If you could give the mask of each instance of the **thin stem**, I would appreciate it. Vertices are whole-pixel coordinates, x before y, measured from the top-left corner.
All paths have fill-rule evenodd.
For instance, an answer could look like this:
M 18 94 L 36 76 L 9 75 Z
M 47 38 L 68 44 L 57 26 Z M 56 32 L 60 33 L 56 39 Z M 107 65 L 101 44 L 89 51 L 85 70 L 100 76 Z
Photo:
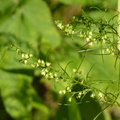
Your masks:
M 120 0 L 118 0 L 118 48 L 120 51 Z
M 118 0 L 118 48 L 120 51 L 120 0 Z M 118 92 L 120 91 L 120 58 L 118 58 L 119 60 L 119 75 L 118 88 L 119 91 Z M 118 57 L 119 57 L 119 56 L 118 55 Z

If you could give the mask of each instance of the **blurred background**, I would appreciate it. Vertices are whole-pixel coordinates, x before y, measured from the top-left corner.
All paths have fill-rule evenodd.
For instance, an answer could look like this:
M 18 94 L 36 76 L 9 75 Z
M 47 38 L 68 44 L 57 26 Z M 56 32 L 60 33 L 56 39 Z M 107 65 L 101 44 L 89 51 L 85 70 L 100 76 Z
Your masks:
M 81 60 L 81 56 L 78 52 L 81 48 L 81 39 L 77 37 L 72 38 L 64 35 L 55 25 L 55 20 L 61 20 L 65 25 L 71 20 L 74 15 L 80 16 L 84 9 L 85 13 L 91 16 L 95 19 L 106 17 L 106 19 L 110 19 L 112 17 L 116 14 L 117 6 L 117 0 L 0 0 L 0 120 L 74 120 L 93 120 L 96 115 L 102 110 L 101 104 L 97 101 L 91 98 L 87 94 L 84 98 L 82 104 L 75 104 L 80 102 L 75 97 L 73 101 L 74 104 L 68 101 L 69 95 L 67 94 L 63 95 L 59 95 L 59 90 L 64 88 L 64 83 L 54 83 L 54 81 L 49 81 L 39 75 L 38 69 L 33 69 L 29 66 L 24 66 L 19 62 L 19 58 L 15 52 L 7 50 L 7 46 L 14 44 L 18 45 L 22 50 L 28 53 L 32 53 L 36 58 L 45 59 L 47 58 L 49 62 L 51 62 L 54 67 L 59 68 L 58 63 L 64 68 L 68 62 L 73 61 L 68 68 L 68 74 L 74 68 L 78 66 Z M 102 62 L 101 56 L 96 56 L 89 54 L 85 59 L 81 68 L 84 74 L 88 73 L 92 65 L 97 62 L 97 64 L 92 71 L 91 76 L 95 79 L 115 80 L 118 79 L 118 69 L 116 70 L 114 69 L 115 57 L 105 57 L 104 59 L 105 63 Z M 120 120 L 120 112 L 118 108 L 113 107 L 104 111 L 96 120 Z M 101 89 L 105 86 L 109 86 L 109 83 L 97 85 Z M 112 85 L 111 90 L 116 89 L 116 85 Z

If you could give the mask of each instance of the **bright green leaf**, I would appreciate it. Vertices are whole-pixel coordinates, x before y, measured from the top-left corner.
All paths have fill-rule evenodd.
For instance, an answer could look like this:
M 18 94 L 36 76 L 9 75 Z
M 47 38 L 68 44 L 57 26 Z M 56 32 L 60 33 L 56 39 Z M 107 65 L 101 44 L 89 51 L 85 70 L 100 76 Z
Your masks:
M 2 76 L 0 78 L 0 86 L 3 100 L 5 107 L 7 111 L 11 116 L 17 120 L 30 120 L 31 115 L 30 115 L 31 113 L 32 105 L 31 103 L 32 97 L 30 85 L 31 81 L 29 77 L 21 75 L 22 74 L 11 74 L 4 72 L 0 70 L 0 74 L 2 74 Z
M 32 26 L 33 26 L 33 29 L 36 29 L 40 34 L 40 36 L 41 34 L 43 38 L 42 41 L 43 44 L 49 44 L 50 46 L 54 46 L 54 47 L 58 45 L 59 45 L 60 41 L 60 37 L 56 30 L 52 21 L 52 20 L 49 8 L 48 7 L 44 1 L 36 0 L 32 1 L 28 1 L 24 6 L 23 9 L 23 13 L 24 17 L 28 20 L 26 21 L 30 21 Z

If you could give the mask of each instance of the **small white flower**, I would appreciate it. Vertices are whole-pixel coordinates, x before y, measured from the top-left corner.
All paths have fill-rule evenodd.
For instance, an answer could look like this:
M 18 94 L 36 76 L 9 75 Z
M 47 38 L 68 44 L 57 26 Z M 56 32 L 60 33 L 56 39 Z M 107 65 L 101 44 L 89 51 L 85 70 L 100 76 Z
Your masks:
M 96 38 L 93 38 L 93 41 L 96 42 Z
M 83 92 L 79 92 L 78 96 L 79 94 L 81 97 L 82 93 Z
M 98 95 L 101 99 L 103 96 L 103 95 L 100 91 Z
M 73 69 L 73 73 L 76 73 L 78 71 L 75 69 Z
M 108 53 L 110 53 L 110 49 L 107 48 L 106 51 Z
M 92 32 L 89 32 L 89 35 L 92 35 Z
M 115 55 L 113 51 L 112 53 L 110 54 L 114 56 Z
M 34 56 L 31 54 L 29 54 L 30 59 L 32 57 Z
M 39 58 L 38 61 L 39 65 L 41 62 L 41 60 Z
M 41 62 L 41 66 L 45 67 L 45 63 L 42 59 Z
M 54 77 L 57 77 L 58 76 L 57 73 L 54 73 Z
M 59 94 L 62 94 L 64 92 L 61 90 L 60 89 Z
M 90 42 L 89 45 L 92 46 L 93 44 L 93 42 Z
M 21 57 L 24 58 L 25 56 L 24 52 L 23 54 L 22 52 Z
M 71 92 L 71 88 L 69 87 L 66 88 L 68 92 Z
M 54 78 L 53 73 L 50 72 L 49 74 L 49 78 L 52 78 L 50 79 Z
M 49 76 L 49 74 L 46 74 L 45 77 L 48 78 Z
M 48 62 L 46 64 L 47 68 L 48 67 L 52 64 Z
M 84 80 L 82 80 L 81 83 L 82 85 L 84 82 Z
M 41 72 L 41 75 L 45 76 L 46 74 L 46 73 L 43 69 Z
M 81 96 L 82 95 L 78 95 L 77 98 L 80 98 Z
M 30 55 L 26 54 L 25 53 L 24 58 L 28 59 L 30 57 L 28 56 Z
M 24 60 L 23 63 L 25 66 L 27 64 L 27 60 Z
M 77 96 L 77 98 L 80 98 L 82 94 L 82 92 L 79 92 Z
M 102 41 L 104 44 L 106 42 L 104 38 Z
M 92 93 L 90 96 L 92 98 L 96 97 L 94 96 L 96 95 Z
M 31 64 L 32 67 L 35 67 L 35 64 Z
M 58 23 L 57 26 L 58 28 L 63 29 L 65 27 L 61 24 L 63 23 Z
M 94 43 L 90 42 L 89 45 L 92 46 L 93 44 Z
M 66 92 L 66 90 L 63 90 L 63 94 L 67 93 Z
M 111 51 L 107 48 L 106 51 L 109 52 Z
M 85 40 L 89 42 L 91 40 L 89 38 L 85 38 L 87 39 Z
M 107 39 L 107 36 L 105 34 L 104 39 Z
M 68 100 L 70 103 L 72 101 L 72 97 L 71 96 Z
M 39 67 L 39 64 L 37 62 L 36 67 Z
M 80 37 L 84 37 L 84 35 L 82 34 L 77 35 Z
M 45 69 L 45 72 L 48 73 L 48 69 Z
M 93 36 L 89 35 L 88 38 L 91 39 L 92 37 Z
M 70 27 L 69 23 L 68 25 L 67 23 L 66 27 Z
M 18 48 L 17 47 L 16 52 L 19 52 L 21 50 Z

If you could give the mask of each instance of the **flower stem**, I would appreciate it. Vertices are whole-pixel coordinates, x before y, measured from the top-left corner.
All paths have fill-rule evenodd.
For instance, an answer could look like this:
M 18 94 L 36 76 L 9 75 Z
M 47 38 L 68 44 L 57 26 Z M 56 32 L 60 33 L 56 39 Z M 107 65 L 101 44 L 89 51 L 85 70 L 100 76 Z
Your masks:
M 120 0 L 118 0 L 118 31 L 117 29 L 118 33 L 118 48 L 120 51 Z

